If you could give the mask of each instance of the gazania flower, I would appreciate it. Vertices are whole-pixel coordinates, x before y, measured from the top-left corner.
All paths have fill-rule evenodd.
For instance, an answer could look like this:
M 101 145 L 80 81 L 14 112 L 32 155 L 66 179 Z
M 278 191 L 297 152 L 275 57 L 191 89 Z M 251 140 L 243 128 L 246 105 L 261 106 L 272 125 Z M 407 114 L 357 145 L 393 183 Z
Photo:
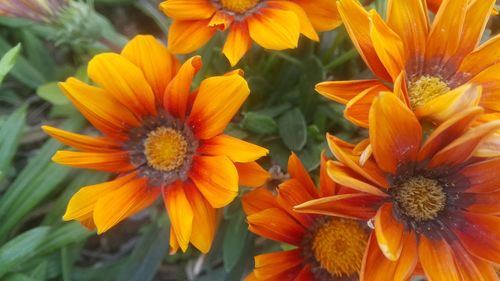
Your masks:
M 228 36 L 223 51 L 233 67 L 243 57 L 250 47 L 252 40 L 264 48 L 275 50 L 280 50 L 298 47 L 297 46 L 300 33 L 315 41 L 320 39 L 315 31 L 324 31 L 333 29 L 341 23 L 334 0 L 296 0 L 292 1 L 276 0 L 272 1 L 268 0 L 168 0 L 160 4 L 161 11 L 174 20 L 169 32 L 169 49 L 175 53 L 189 53 L 198 49 L 209 41 L 217 30 L 229 30 Z
M 57 21 L 57 17 L 59 12 L 69 5 L 69 1 L 65 0 L 4 0 L 0 2 L 0 15 L 4 15 L 12 17 L 18 17 L 28 19 L 39 22 L 53 22 Z
M 440 5 L 442 4 L 443 0 L 426 0 L 426 2 L 430 10 L 432 10 L 436 14 L 439 9 Z M 493 12 L 491 13 L 497 16 L 498 12 L 495 8 Z M 469 4 L 471 2 L 473 2 L 473 0 L 469 0 Z
M 500 167 L 500 158 L 479 158 L 473 156 L 479 145 L 490 135 L 500 128 L 500 121 L 493 121 L 470 129 L 470 125 L 484 111 L 479 107 L 471 108 L 457 114 L 436 128 L 422 144 L 422 127 L 413 112 L 392 93 L 384 93 L 374 100 L 369 117 L 370 128 L 369 135 L 374 157 L 361 166 L 358 158 L 350 153 L 351 147 L 338 142 L 335 138 L 329 136 L 329 144 L 338 161 L 328 161 L 327 166 L 328 175 L 337 183 L 362 192 L 346 196 L 336 195 L 307 202 L 296 207 L 300 211 L 364 220 L 368 217 L 373 217 L 374 230 L 370 237 L 361 272 L 361 279 L 373 281 L 384 280 L 407 280 L 419 262 L 429 280 L 438 281 L 461 280 L 498 280 L 492 265 L 500 263 L 500 220 L 498 216 L 500 208 L 499 193 L 500 182 L 497 172 Z
M 293 250 L 283 251 L 260 255 L 255 257 L 255 271 L 245 280 L 316 281 L 345 281 L 358 280 L 360 268 L 368 237 L 368 229 L 366 224 L 356 220 L 318 215 L 300 214 L 293 211 L 293 206 L 323 196 L 331 196 L 336 195 L 341 197 L 352 196 L 346 192 L 353 191 L 337 185 L 327 176 L 325 168 L 326 158 L 322 156 L 320 172 L 320 188 L 317 189 L 298 157 L 292 154 L 288 163 L 288 171 L 292 178 L 279 186 L 277 196 L 267 189 L 259 188 L 243 196 L 243 206 L 246 213 L 250 231 L 270 239 L 295 246 Z
M 338 5 L 339 12 L 354 44 L 377 79 L 367 80 L 322 82 L 315 89 L 325 96 L 346 105 L 345 114 L 346 118 L 363 127 L 368 127 L 368 112 L 373 99 L 382 91 L 389 90 L 400 93 L 401 99 L 417 113 L 418 118 L 425 118 L 437 123 L 441 123 L 465 108 L 478 104 L 494 115 L 499 115 L 497 86 L 499 82 L 500 59 L 500 36 L 496 36 L 478 47 L 479 42 L 496 0 L 443 0 L 439 10 L 430 26 L 425 0 L 388 1 L 387 16 L 385 22 L 375 11 L 367 12 L 356 0 L 339 0 Z M 482 86 L 483 92 L 471 91 L 467 84 Z M 488 115 L 493 118 L 499 117 Z
M 103 233 L 121 221 L 149 206 L 161 195 L 172 224 L 170 242 L 173 252 L 180 248 L 185 251 L 190 242 L 203 253 L 209 250 L 216 226 L 215 208 L 223 207 L 233 200 L 238 192 L 238 181 L 244 185 L 259 185 L 266 181 L 267 172 L 253 161 L 267 154 L 268 150 L 222 133 L 225 128 L 250 93 L 247 84 L 237 71 L 203 80 L 198 89 L 191 91 L 193 78 L 202 65 L 201 57 L 192 57 L 181 66 L 163 45 L 150 36 L 137 36 L 126 45 L 121 54 L 107 53 L 98 55 L 89 62 L 88 75 L 98 86 L 88 85 L 74 78 L 70 78 L 60 85 L 68 97 L 93 126 L 103 134 L 98 137 L 81 135 L 46 126 L 42 128 L 51 136 L 80 151 L 58 151 L 53 158 L 55 162 L 69 166 L 117 173 L 118 177 L 111 181 L 81 188 L 71 199 L 64 216 L 64 220 L 77 220 L 89 228 L 97 228 L 98 233 Z

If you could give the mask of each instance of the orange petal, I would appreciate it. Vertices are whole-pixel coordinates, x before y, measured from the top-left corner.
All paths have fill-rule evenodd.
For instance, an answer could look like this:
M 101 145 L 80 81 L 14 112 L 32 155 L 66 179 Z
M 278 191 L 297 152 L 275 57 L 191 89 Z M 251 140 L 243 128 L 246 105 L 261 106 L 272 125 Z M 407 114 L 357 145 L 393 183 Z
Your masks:
M 234 17 L 229 15 L 227 12 L 220 10 L 213 15 L 208 25 L 209 27 L 216 28 L 222 31 L 226 30 L 232 23 L 234 19 Z
M 403 43 L 406 52 L 409 57 L 412 58 L 422 57 L 425 53 L 426 40 L 429 29 L 428 24 L 429 20 L 427 15 L 428 13 L 424 2 L 420 0 L 409 0 L 403 1 L 393 0 L 389 0 L 387 4 L 387 23 L 391 29 L 399 35 Z
M 198 189 L 214 208 L 220 208 L 225 206 L 231 202 L 237 195 L 238 191 L 238 176 L 237 171 L 233 163 L 226 156 L 195 156 L 193 159 L 193 163 L 190 171 L 189 176 Z
M 373 154 L 380 168 L 385 171 L 394 174 L 399 166 L 416 160 L 418 152 L 422 139 L 422 129 L 418 120 L 411 110 L 400 100 L 393 93 L 383 93 L 379 98 L 375 99 L 370 110 L 370 129 L 369 133 Z
M 270 208 L 248 216 L 247 219 L 249 226 L 249 230 L 256 234 L 273 240 L 298 246 L 302 243 L 305 233 L 305 229 L 284 210 L 280 208 Z
M 437 153 L 434 156 L 429 164 L 429 168 L 440 166 L 455 166 L 460 164 L 469 159 L 480 145 L 483 142 L 492 134 L 500 128 L 500 120 L 497 120 L 477 126 L 469 130 Z
M 376 87 L 384 90 L 390 90 L 378 80 L 350 80 L 348 81 L 334 81 L 324 82 L 320 83 L 315 86 L 315 90 L 326 98 L 331 99 L 340 103 L 345 104 L 358 95 L 362 92 L 370 88 Z
M 375 237 L 375 233 L 372 233 L 369 238 L 365 252 L 360 273 L 360 280 L 379 281 L 397 280 L 394 277 L 396 270 L 397 266 L 397 262 L 394 262 L 387 259 L 380 250 Z
M 121 148 L 121 145 L 114 141 L 108 138 L 98 137 L 93 137 L 74 133 L 65 131 L 60 129 L 48 126 L 42 126 L 43 131 L 54 138 L 67 145 L 83 151 L 94 152 L 111 152 L 116 151 Z
M 234 74 L 227 76 L 217 76 L 208 78 L 202 81 L 198 93 L 194 102 L 188 122 L 192 127 L 197 138 L 204 139 L 208 139 L 220 134 L 224 131 L 226 127 L 233 117 L 238 111 L 250 93 L 247 82 L 239 74 Z
M 469 165 L 460 171 L 460 174 L 466 178 L 468 183 L 470 187 L 467 188 L 467 192 L 483 192 L 485 193 L 494 192 L 500 189 L 500 178 L 497 173 L 500 169 L 500 158 L 494 158 Z
M 477 85 L 481 85 L 484 94 L 483 95 L 480 102 L 481 106 L 485 107 L 485 109 L 495 111 L 500 111 L 500 107 L 498 104 L 498 99 L 500 96 L 500 84 L 497 77 L 500 70 L 500 64 L 496 64 L 487 68 L 475 76 L 468 82 Z
M 313 217 L 304 214 L 300 214 L 294 211 L 293 208 L 294 206 L 316 198 L 318 197 L 311 197 L 309 193 L 303 187 L 300 182 L 295 179 L 291 179 L 286 181 L 279 185 L 278 192 L 277 200 L 280 206 L 286 211 L 306 228 L 312 225 L 314 221 Z
M 361 5 L 356 0 L 343 0 L 337 2 L 338 10 L 343 20 L 345 26 L 355 46 L 358 50 L 362 58 L 374 74 L 387 81 L 391 81 L 391 78 L 389 74 L 378 57 L 370 37 L 370 24 L 369 15 Z
M 258 159 L 266 155 L 270 152 L 264 148 L 228 135 L 223 134 L 204 141 L 202 143 L 198 148 L 198 153 L 209 155 L 225 155 L 234 162 L 250 162 Z
M 244 212 L 248 216 L 266 209 L 279 207 L 277 203 L 276 198 L 267 188 L 261 187 L 263 188 L 258 188 L 249 192 L 244 194 L 242 198 L 242 204 Z
M 298 16 L 294 12 L 270 8 L 262 8 L 259 12 L 247 18 L 250 37 L 258 44 L 266 49 L 277 50 L 282 50 L 297 47 L 300 33 L 300 25 Z
M 398 260 L 398 264 L 394 276 L 394 281 L 401 281 L 408 280 L 413 274 L 415 270 L 417 263 L 418 259 L 417 244 L 416 236 L 413 231 L 408 233 L 406 231 L 402 240 L 403 245 L 401 254 Z
M 305 265 L 301 270 L 296 276 L 293 280 L 294 281 L 307 281 L 314 280 L 315 277 L 314 276 L 311 270 L 312 265 Z
M 57 151 L 52 158 L 53 161 L 59 164 L 79 168 L 92 169 L 101 171 L 116 172 L 127 172 L 136 168 L 130 163 L 128 152 L 124 151 L 104 152 L 85 152 L 63 151 Z
M 140 68 L 153 91 L 157 102 L 160 103 L 163 101 L 163 94 L 168 84 L 172 79 L 177 71 L 179 62 L 177 60 L 167 49 L 167 48 L 152 36 L 148 35 L 138 35 L 126 44 L 121 53 L 122 56 L 126 58 Z
M 328 159 L 324 151 L 323 151 L 321 155 L 320 170 L 320 187 L 319 194 L 320 192 L 320 197 L 324 197 L 336 195 L 337 193 L 337 187 L 335 182 L 328 175 L 326 166 Z
M 264 185 L 271 176 L 269 172 L 261 167 L 258 163 L 254 162 L 250 162 L 246 163 L 234 163 L 235 166 L 238 172 L 239 180 L 239 186 L 255 187 L 259 187 Z
M 129 127 L 138 127 L 141 123 L 127 108 L 121 105 L 118 101 L 103 90 L 99 88 L 88 85 L 74 78 L 70 78 L 59 84 L 65 94 L 85 117 L 89 122 L 102 132 L 113 137 L 126 133 Z
M 63 217 L 64 221 L 73 220 L 84 221 L 92 218 L 92 214 L 98 199 L 120 188 L 129 182 L 137 176 L 134 172 L 130 174 L 126 175 L 107 182 L 83 187 L 76 193 L 72 196 L 67 206 L 66 212 Z
M 388 187 L 388 183 L 383 173 L 376 164 L 371 163 L 371 161 L 366 161 L 362 167 L 360 164 L 359 157 L 355 157 L 340 146 L 342 145 L 341 140 L 327 133 L 327 140 L 329 147 L 333 154 L 338 160 L 351 169 L 366 179 L 377 185 L 377 186 L 386 188 Z
M 461 37 L 463 30 L 464 23 L 467 10 L 467 4 L 468 0 L 444 0 L 435 18 L 427 39 L 426 58 L 435 60 L 438 62 L 445 63 L 447 59 L 454 55 L 458 49 L 461 42 Z
M 268 281 L 273 280 L 288 281 L 292 281 L 295 276 L 299 273 L 302 266 L 303 259 L 301 251 L 298 249 L 295 250 L 285 251 L 259 255 L 255 257 L 255 268 L 254 273 L 258 280 L 264 280 Z
M 331 216 L 335 216 L 353 219 L 368 220 L 374 217 L 378 208 L 382 204 L 383 198 L 365 193 L 353 193 L 349 194 L 344 194 L 321 198 L 309 201 L 294 207 L 294 210 L 298 212 Z
M 156 114 L 156 110 L 155 97 L 152 89 L 140 68 L 135 65 L 124 57 L 120 55 L 112 53 L 104 53 L 96 56 L 88 63 L 88 77 L 101 86 L 114 97 L 123 105 L 127 107 L 136 114 L 142 116 L 147 115 Z
M 279 1 L 267 1 L 267 6 L 288 11 L 293 11 L 297 16 L 299 21 L 300 27 L 300 32 L 310 39 L 314 41 L 319 41 L 319 38 L 307 15 L 301 6 L 293 2 Z
M 187 54 L 195 51 L 207 43 L 212 38 L 216 31 L 216 29 L 208 26 L 210 20 L 174 20 L 169 30 L 168 37 L 168 49 L 172 52 L 178 54 Z
M 164 189 L 163 196 L 163 200 L 168 213 L 168 214 L 174 234 L 179 245 L 184 253 L 187 249 L 192 234 L 194 219 L 193 221 L 194 214 L 193 210 L 188 199 L 182 183 L 178 181 Z
M 159 6 L 160 10 L 161 10 L 169 17 L 176 20 L 187 20 L 206 19 L 211 17 L 215 13 L 216 9 L 210 2 L 209 0 L 169 0 L 162 2 Z
M 295 179 L 300 183 L 310 196 L 312 198 L 316 198 L 318 195 L 318 191 L 316 188 L 314 183 L 311 178 L 309 174 L 303 165 L 300 159 L 293 151 L 288 160 L 288 173 L 290 174 L 291 178 Z
M 407 55 L 402 41 L 398 34 L 391 30 L 380 16 L 374 9 L 370 13 L 370 18 L 371 26 L 370 35 L 373 46 L 380 60 L 391 77 L 394 82 L 406 65 Z
M 182 119 L 183 120 L 187 111 L 189 97 L 191 92 L 192 82 L 194 77 L 202 67 L 202 61 L 200 56 L 194 56 L 185 62 L 180 68 L 176 75 L 168 85 L 163 95 L 163 101 L 165 109 L 171 114 Z
M 387 197 L 388 195 L 378 187 L 370 184 L 366 182 L 356 173 L 352 170 L 342 164 L 342 163 L 334 161 L 329 161 L 327 164 L 327 171 L 329 175 L 335 182 L 339 184 L 359 191 L 368 193 L 374 195 L 383 197 Z
M 479 280 L 483 281 L 490 280 L 498 280 L 498 277 L 492 265 L 473 256 L 468 253 L 458 241 L 455 240 L 450 243 L 450 245 L 454 253 L 454 258 L 463 281 L 474 281 Z
M 230 62 L 231 66 L 235 66 L 250 48 L 252 43 L 246 22 L 237 22 L 232 25 L 226 41 L 223 48 L 223 52 L 226 57 Z
M 478 48 L 469 54 L 465 57 L 460 65 L 459 69 L 459 73 L 466 73 L 472 77 L 478 74 L 489 67 L 494 65 L 500 62 L 500 34 L 490 39 L 483 44 Z
M 442 149 L 447 145 L 462 135 L 478 117 L 478 116 L 485 111 L 479 107 L 472 107 L 459 112 L 454 116 L 447 120 L 435 129 L 427 139 L 423 145 L 419 153 L 419 160 L 429 159 L 436 153 Z
M 424 235 L 420 235 L 419 246 L 419 258 L 425 274 L 430 280 L 437 281 L 461 281 L 459 274 L 453 259 L 453 253 L 449 245 L 443 239 L 431 240 Z
M 156 199 L 161 191 L 157 188 L 151 188 L 147 186 L 147 180 L 143 178 L 140 178 L 129 182 L 118 189 L 113 191 L 98 199 L 94 209 L 93 218 L 99 234 L 100 234 L 108 230 L 120 222 L 152 204 Z
M 488 193 L 480 193 L 466 194 L 467 197 L 472 201 L 470 205 L 466 207 L 467 210 L 474 213 L 478 213 L 492 215 L 500 215 L 500 204 L 498 204 L 500 197 L 500 192 L 496 192 Z
M 393 208 L 392 203 L 384 203 L 379 209 L 375 217 L 375 232 L 378 244 L 385 257 L 392 261 L 397 261 L 400 257 L 404 242 L 403 237 L 404 225 L 399 222 L 394 218 L 393 213 Z
M 369 118 L 369 111 L 373 101 L 373 99 L 379 95 L 379 93 L 387 89 L 384 85 L 376 85 L 365 90 L 361 92 L 347 103 L 345 108 L 344 115 L 345 118 L 357 125 L 364 128 L 368 128 Z
M 178 253 L 177 252 L 179 248 L 179 245 L 175 234 L 173 229 L 171 226 L 170 230 L 169 239 L 170 249 L 169 253 L 172 254 Z
M 466 84 L 447 93 L 439 96 L 433 99 L 421 106 L 415 108 L 415 114 L 420 118 L 427 119 L 435 122 L 436 123 L 441 123 L 451 118 L 457 114 L 467 109 L 478 105 L 480 101 L 482 91 L 480 87 L 476 87 L 469 84 Z
M 328 31 L 333 29 L 339 26 L 342 22 L 335 1 L 327 0 L 317 0 L 313 1 L 307 0 L 295 0 L 304 10 L 312 24 L 315 30 L 319 32 Z
M 482 259 L 484 259 L 496 264 L 500 264 L 500 219 L 498 216 L 478 214 L 468 212 L 458 211 L 456 215 L 465 218 L 461 222 L 452 224 L 451 229 L 458 238 L 466 250 L 472 254 Z

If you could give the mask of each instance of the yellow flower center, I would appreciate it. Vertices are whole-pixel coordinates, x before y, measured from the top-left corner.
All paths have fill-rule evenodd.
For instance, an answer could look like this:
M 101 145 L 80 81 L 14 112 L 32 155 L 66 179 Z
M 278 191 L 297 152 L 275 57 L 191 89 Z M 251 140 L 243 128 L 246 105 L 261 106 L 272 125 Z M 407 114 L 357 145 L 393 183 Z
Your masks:
M 241 14 L 246 12 L 257 5 L 260 1 L 261 0 L 220 0 L 220 2 L 223 8 L 227 10 L 233 11 L 233 12 Z
M 320 227 L 315 233 L 312 242 L 312 249 L 315 258 L 322 268 L 329 272 L 333 276 L 337 277 L 348 276 L 359 272 L 367 241 L 367 235 L 365 230 L 361 228 L 358 222 L 352 220 L 337 218 L 332 218 Z
M 438 181 L 420 176 L 412 178 L 400 185 L 396 187 L 394 197 L 399 207 L 405 215 L 418 222 L 434 219 L 436 218 L 439 212 L 443 210 L 446 204 L 446 195 L 442 187 Z
M 183 134 L 175 129 L 163 127 L 160 127 L 149 133 L 144 143 L 144 154 L 146 157 L 148 164 L 155 169 L 166 172 L 171 171 L 183 165 L 188 148 L 188 144 Z
M 409 84 L 409 96 L 411 104 L 414 108 L 425 104 L 431 100 L 437 97 L 450 91 L 449 86 L 439 77 L 423 75 L 417 80 Z

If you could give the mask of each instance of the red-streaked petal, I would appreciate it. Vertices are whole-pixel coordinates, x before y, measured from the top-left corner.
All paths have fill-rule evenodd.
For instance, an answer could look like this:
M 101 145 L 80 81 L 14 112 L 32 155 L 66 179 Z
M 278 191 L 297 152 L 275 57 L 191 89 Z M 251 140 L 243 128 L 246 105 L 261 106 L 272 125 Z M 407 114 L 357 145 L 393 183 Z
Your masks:
M 360 280 L 373 281 L 384 281 L 395 280 L 394 277 L 396 270 L 397 266 L 397 262 L 394 262 L 387 259 L 381 251 L 376 240 L 375 234 L 372 232 L 370 235 L 365 252 L 362 264 L 360 275 Z
M 500 158 L 495 158 L 475 163 L 468 166 L 461 170 L 460 175 L 464 176 L 467 180 L 469 186 L 466 191 L 469 192 L 482 192 L 486 193 L 493 192 L 500 190 L 500 178 L 497 173 L 500 171 Z
M 453 258 L 453 253 L 449 245 L 443 239 L 431 240 L 424 235 L 420 235 L 419 246 L 419 250 L 418 248 L 420 262 L 426 275 L 430 280 L 437 281 L 461 281 L 458 271 Z
M 378 244 L 385 257 L 392 261 L 396 261 L 399 259 L 403 245 L 403 237 L 404 225 L 399 222 L 394 218 L 393 213 L 393 208 L 392 203 L 384 203 L 379 209 L 375 217 L 375 232 Z
M 197 151 L 202 154 L 209 155 L 224 155 L 228 157 L 231 161 L 236 162 L 242 162 L 242 163 L 254 161 L 266 155 L 270 152 L 268 150 L 262 147 L 239 139 L 228 135 L 222 134 L 202 142 Z
M 311 178 L 309 174 L 303 165 L 301 161 L 295 153 L 292 153 L 288 160 L 288 172 L 292 178 L 297 180 L 309 194 L 311 198 L 316 198 L 318 194 L 318 190 L 316 188 L 314 183 Z
M 135 167 L 130 163 L 128 151 L 99 152 L 81 152 L 67 151 L 59 150 L 52 158 L 53 161 L 59 164 L 72 167 L 89 169 L 112 172 L 127 172 L 133 170 Z
M 481 281 L 498 280 L 498 276 L 494 270 L 493 265 L 490 264 L 473 256 L 468 253 L 458 241 L 454 240 L 450 242 L 450 245 L 454 254 L 454 258 L 463 281 Z
M 408 163 L 414 162 L 417 158 L 418 152 L 422 139 L 422 129 L 418 120 L 414 114 L 397 96 L 392 93 L 383 93 L 374 101 L 370 111 L 370 129 L 369 133 L 373 154 L 380 168 L 385 171 L 394 174 L 399 166 Z
M 294 179 L 291 179 L 279 185 L 278 192 L 277 201 L 282 208 L 286 211 L 306 228 L 307 228 L 314 222 L 313 217 L 304 214 L 300 214 L 294 211 L 293 208 L 294 206 L 316 198 L 318 197 L 311 197 L 310 195 L 298 181 Z
M 54 138 L 58 140 L 66 145 L 70 146 L 82 151 L 95 152 L 111 152 L 116 151 L 121 148 L 118 143 L 108 138 L 87 136 L 75 133 L 69 132 L 56 128 L 48 126 L 42 126 L 43 131 Z
M 303 259 L 301 251 L 298 249 L 294 250 L 286 251 L 272 253 L 268 254 L 259 255 L 255 257 L 255 268 L 254 273 L 258 280 L 264 280 L 268 281 L 273 280 L 288 281 L 292 281 L 297 275 L 302 267 Z
M 394 281 L 404 281 L 409 279 L 413 274 L 415 270 L 417 264 L 418 258 L 416 234 L 412 231 L 410 232 L 405 232 L 403 237 L 403 241 L 402 251 L 400 256 L 398 260 L 398 264 L 396 270 L 394 274 Z
M 255 213 L 247 217 L 247 219 L 249 226 L 249 230 L 256 234 L 273 240 L 282 242 L 297 246 L 301 245 L 305 233 L 305 229 L 284 210 L 280 208 L 269 208 L 257 213 Z
M 322 95 L 327 98 L 338 102 L 344 104 L 348 103 L 352 99 L 367 89 L 375 87 L 385 90 L 390 90 L 378 80 L 349 80 L 347 81 L 331 81 L 318 83 L 315 87 L 315 90 Z
M 337 194 L 337 188 L 336 184 L 329 176 L 327 172 L 326 166 L 328 159 L 324 151 L 321 153 L 320 172 L 320 187 L 319 194 L 320 192 L 320 197 L 332 196 Z

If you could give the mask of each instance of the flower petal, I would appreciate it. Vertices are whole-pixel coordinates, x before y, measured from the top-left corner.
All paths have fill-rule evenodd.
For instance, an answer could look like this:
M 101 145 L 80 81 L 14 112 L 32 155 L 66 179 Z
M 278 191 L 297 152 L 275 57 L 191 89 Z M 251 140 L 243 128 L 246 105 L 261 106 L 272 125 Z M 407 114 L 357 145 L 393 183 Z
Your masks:
M 204 139 L 208 139 L 220 134 L 224 131 L 226 127 L 233 117 L 238 111 L 250 93 L 247 82 L 240 75 L 236 74 L 225 76 L 217 76 L 208 78 L 202 81 L 198 93 L 194 102 L 188 122 L 191 126 L 197 138 Z
M 380 250 L 376 240 L 375 234 L 371 233 L 369 238 L 365 252 L 362 264 L 360 275 L 360 280 L 380 281 L 395 280 L 394 277 L 396 270 L 397 266 L 397 262 L 394 262 L 387 259 Z
M 424 235 L 420 235 L 419 246 L 419 258 L 425 274 L 430 280 L 437 281 L 461 281 L 460 277 L 453 258 L 453 253 L 449 245 L 443 239 L 431 240 Z
M 249 187 L 259 187 L 264 185 L 271 176 L 269 172 L 263 168 L 256 162 L 248 162 L 246 163 L 234 163 L 235 166 L 238 172 L 239 180 L 239 185 Z
M 319 194 L 320 192 L 320 197 L 324 197 L 336 195 L 338 190 L 336 189 L 338 189 L 335 182 L 330 178 L 327 172 L 327 161 L 329 160 L 325 154 L 324 150 L 321 155 L 320 170 L 320 187 Z
M 319 38 L 308 17 L 302 7 L 297 4 L 293 2 L 281 1 L 267 1 L 267 6 L 288 11 L 293 11 L 297 16 L 299 21 L 300 27 L 300 32 L 310 39 L 314 41 L 319 41 Z
M 342 22 L 339 13 L 337 9 L 336 2 L 329 0 L 317 0 L 313 1 L 307 0 L 295 0 L 304 10 L 312 24 L 315 30 L 319 32 L 328 31 L 333 29 L 339 26 Z
M 244 212 L 248 216 L 266 209 L 279 207 L 277 203 L 276 198 L 267 188 L 261 187 L 263 188 L 258 188 L 249 192 L 244 194 L 242 198 L 242 204 Z
M 163 100 L 164 108 L 172 115 L 178 117 L 183 120 L 187 112 L 188 102 L 191 91 L 192 83 L 194 77 L 202 67 L 202 61 L 200 56 L 194 56 L 186 61 L 180 68 L 175 76 L 168 85 L 163 95 Z
M 311 178 L 309 174 L 303 165 L 299 157 L 293 152 L 288 159 L 288 172 L 292 178 L 298 181 L 303 187 L 307 192 L 311 198 L 316 198 L 318 195 L 318 191 L 316 188 L 314 183 Z
M 266 155 L 270 152 L 268 150 L 262 147 L 239 139 L 228 135 L 222 134 L 202 142 L 197 151 L 202 154 L 209 155 L 224 155 L 228 157 L 231 161 L 236 162 L 250 162 L 258 159 Z
M 369 124 L 369 111 L 373 101 L 376 96 L 380 95 L 378 94 L 388 88 L 383 85 L 376 85 L 365 90 L 361 92 L 347 103 L 344 112 L 344 117 L 348 120 L 359 126 L 364 128 L 368 128 Z
M 259 12 L 247 18 L 250 36 L 255 42 L 266 49 L 277 50 L 282 50 L 297 47 L 300 33 L 300 24 L 298 16 L 294 12 L 270 8 L 262 8 Z
M 293 208 L 294 206 L 316 198 L 311 196 L 304 188 L 300 182 L 293 178 L 286 181 L 279 185 L 278 192 L 277 200 L 280 206 L 286 211 L 306 228 L 312 225 L 314 221 L 313 217 L 304 214 L 300 214 L 294 211 Z
M 248 30 L 248 26 L 246 22 L 237 22 L 231 25 L 231 29 L 229 33 L 226 41 L 223 48 L 223 52 L 226 57 L 230 62 L 231 66 L 235 66 L 246 53 L 250 49 L 252 42 Z
M 348 103 L 352 99 L 367 89 L 375 87 L 384 89 L 381 91 L 390 90 L 378 80 L 349 80 L 347 81 L 331 81 L 319 83 L 315 86 L 315 90 L 322 95 L 327 98 L 338 102 L 344 104 Z
M 121 145 L 114 141 L 108 138 L 87 136 L 75 133 L 69 132 L 56 128 L 48 126 L 42 126 L 43 131 L 54 138 L 58 140 L 66 145 L 73 147 L 79 150 L 91 152 L 112 152 L 121 149 Z
M 494 192 L 500 189 L 500 178 L 497 173 L 500 169 L 500 158 L 493 158 L 495 159 L 490 159 L 476 163 L 467 166 L 461 170 L 460 175 L 464 176 L 467 180 L 469 187 L 465 190 L 468 192 L 483 192 L 485 193 Z
M 208 26 L 210 20 L 174 20 L 169 29 L 168 38 L 168 49 L 175 54 L 187 54 L 195 51 L 207 43 L 212 38 L 216 31 L 216 28 L 212 28 Z
M 143 178 L 139 178 L 129 182 L 118 189 L 113 191 L 98 199 L 94 209 L 93 218 L 99 234 L 100 234 L 108 230 L 120 222 L 152 204 L 157 198 L 160 192 L 159 188 L 151 188 L 147 186 L 147 180 Z
M 403 237 L 404 225 L 400 223 L 394 218 L 393 213 L 393 208 L 392 203 L 384 203 L 379 209 L 375 217 L 375 232 L 378 244 L 385 257 L 392 261 L 397 261 L 400 257 L 404 241 L 403 242 Z
M 193 161 L 189 176 L 198 189 L 214 208 L 220 208 L 225 206 L 231 202 L 237 195 L 238 191 L 238 176 L 237 171 L 233 163 L 226 156 L 193 156 Z
M 329 161 L 327 164 L 327 171 L 330 177 L 338 184 L 363 192 L 382 197 L 387 197 L 388 195 L 378 187 L 368 183 L 363 180 L 359 175 L 349 168 L 339 162 L 333 161 Z
M 454 253 L 454 258 L 463 281 L 478 281 L 497 280 L 498 277 L 492 265 L 473 256 L 468 253 L 459 242 L 455 240 L 450 243 L 451 248 Z
M 280 208 L 270 208 L 251 215 L 247 217 L 250 231 L 261 236 L 277 241 L 286 243 L 298 246 L 302 243 L 303 237 L 305 234 L 305 229 L 284 210 Z
M 161 103 L 163 100 L 163 94 L 168 84 L 172 79 L 177 71 L 179 63 L 175 57 L 167 49 L 167 48 L 152 36 L 148 35 L 138 35 L 126 44 L 121 53 L 122 56 L 126 58 L 140 68 L 153 91 L 157 102 Z
M 130 163 L 128 151 L 99 152 L 85 152 L 63 151 L 56 151 L 56 154 L 52 157 L 52 161 L 62 165 L 79 168 L 92 169 L 101 171 L 116 172 L 127 172 L 136 168 Z
M 188 247 L 193 228 L 193 223 L 194 213 L 186 194 L 182 183 L 178 181 L 165 188 L 163 195 L 164 204 L 167 211 L 176 240 L 182 251 L 185 252 Z
M 161 10 L 169 17 L 176 20 L 187 20 L 206 19 L 211 17 L 215 13 L 216 9 L 208 0 L 170 0 L 162 2 L 159 6 L 160 10 Z
M 417 263 L 418 259 L 417 244 L 416 234 L 412 231 L 408 233 L 405 231 L 402 241 L 403 245 L 402 246 L 402 251 L 400 256 L 398 262 L 396 270 L 394 274 L 394 281 L 401 281 L 408 280 L 414 273 Z
M 487 41 L 478 48 L 466 56 L 465 57 L 460 65 L 458 72 L 460 74 L 464 73 L 471 77 L 473 77 L 489 67 L 496 64 L 500 62 L 500 33 Z
M 301 265 L 303 261 L 302 252 L 298 249 L 295 250 L 285 251 L 259 255 L 255 257 L 255 268 L 254 273 L 258 280 L 269 280 L 292 281 L 297 275 L 302 267 Z
M 369 120 L 370 126 L 369 136 L 374 156 L 380 168 L 385 171 L 394 174 L 399 166 L 416 160 L 422 139 L 422 129 L 418 120 L 411 110 L 400 100 L 393 93 L 384 93 L 375 99 L 371 108 Z
M 114 97 L 124 106 L 127 107 L 137 115 L 142 116 L 156 114 L 156 110 L 155 97 L 152 89 L 140 68 L 135 65 L 124 57 L 120 55 L 112 53 L 104 53 L 96 56 L 88 63 L 88 77 L 101 86 Z

